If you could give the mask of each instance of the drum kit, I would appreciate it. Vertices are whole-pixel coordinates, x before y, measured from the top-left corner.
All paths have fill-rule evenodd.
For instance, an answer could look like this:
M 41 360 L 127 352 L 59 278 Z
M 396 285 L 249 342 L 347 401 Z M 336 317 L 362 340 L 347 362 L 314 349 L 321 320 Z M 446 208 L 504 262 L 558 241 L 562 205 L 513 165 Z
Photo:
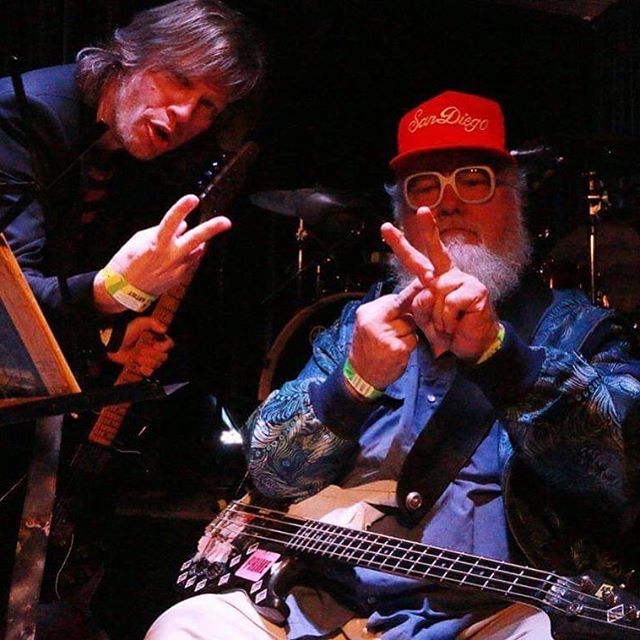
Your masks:
M 337 318 L 343 305 L 348 301 L 360 298 L 372 283 L 384 276 L 387 253 L 380 240 L 379 227 L 384 218 L 375 212 L 381 209 L 374 196 L 318 187 L 293 190 L 277 190 L 258 192 L 248 197 L 256 207 L 298 220 L 295 230 L 295 262 L 283 282 L 263 299 L 263 303 L 278 302 L 290 307 L 290 293 L 294 290 L 294 314 L 277 335 L 266 356 L 259 383 L 258 396 L 262 401 L 273 388 L 294 377 L 303 366 L 310 352 L 310 346 L 316 334 Z
M 353 193 L 345 190 L 318 188 L 303 188 L 291 191 L 278 190 L 258 192 L 248 197 L 252 203 L 262 209 L 296 219 L 295 242 L 296 249 L 295 264 L 283 282 L 262 301 L 267 302 L 281 295 L 295 282 L 295 304 L 299 307 L 324 295 L 341 291 L 353 291 L 369 285 L 380 273 L 377 262 L 382 259 L 379 238 L 378 229 L 383 220 L 375 212 L 380 209 L 373 196 Z
M 626 140 L 598 140 L 565 142 L 567 154 L 552 154 L 547 146 L 532 159 L 518 158 L 520 151 L 515 152 L 529 183 L 529 205 L 527 214 L 536 252 L 536 268 L 551 288 L 581 288 L 596 306 L 614 308 L 635 319 L 640 309 L 640 164 L 639 147 Z
M 534 246 L 534 266 L 551 288 L 581 287 L 595 305 L 612 307 L 630 316 L 636 326 L 640 304 L 640 159 L 625 150 L 602 144 L 597 150 L 571 149 L 581 160 L 575 162 L 570 154 L 557 154 L 548 146 L 527 147 L 513 152 L 528 184 L 527 218 Z M 365 195 L 333 189 L 305 188 L 291 191 L 262 191 L 249 197 L 256 207 L 298 220 L 295 232 L 295 264 L 288 279 L 264 300 L 272 301 L 295 285 L 296 306 L 293 316 L 285 323 L 266 354 L 259 381 L 258 398 L 263 401 L 271 390 L 297 375 L 309 356 L 314 335 L 335 320 L 346 302 L 359 299 L 373 282 L 384 276 L 390 257 L 380 239 L 379 226 L 386 218 L 387 204 Z

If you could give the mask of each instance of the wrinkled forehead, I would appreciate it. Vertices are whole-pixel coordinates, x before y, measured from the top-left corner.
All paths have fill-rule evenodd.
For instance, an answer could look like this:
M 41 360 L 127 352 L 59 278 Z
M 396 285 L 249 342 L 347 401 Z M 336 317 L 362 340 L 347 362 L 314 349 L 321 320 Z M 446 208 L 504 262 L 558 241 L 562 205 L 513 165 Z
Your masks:
M 493 154 L 478 150 L 461 150 L 457 149 L 448 151 L 436 151 L 418 155 L 405 164 L 397 173 L 398 179 L 422 171 L 436 171 L 440 173 L 447 174 L 460 167 L 474 165 L 489 165 L 496 173 L 508 166 L 508 161 Z

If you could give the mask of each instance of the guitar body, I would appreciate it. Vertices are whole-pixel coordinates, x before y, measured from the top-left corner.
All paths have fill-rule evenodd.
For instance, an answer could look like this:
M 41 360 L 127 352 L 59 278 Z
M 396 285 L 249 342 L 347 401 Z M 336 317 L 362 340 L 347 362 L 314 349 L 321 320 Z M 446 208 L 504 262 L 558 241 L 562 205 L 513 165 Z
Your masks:
M 243 591 L 250 599 L 260 614 L 275 624 L 283 625 L 290 612 L 284 601 L 287 591 L 285 584 L 289 582 L 288 570 L 292 560 L 285 555 L 285 550 L 279 545 L 267 542 L 262 543 L 254 537 L 240 532 L 230 541 L 226 539 L 226 534 L 217 531 L 210 540 L 212 545 L 212 556 L 205 557 L 194 557 L 183 564 L 177 582 L 178 587 L 184 596 L 195 595 L 201 592 Z M 217 538 L 220 533 L 224 538 Z
M 468 591 L 481 592 L 509 602 L 519 602 L 539 608 L 550 616 L 554 638 L 560 640 L 640 640 L 640 599 L 596 573 L 588 572 L 576 577 L 568 577 L 551 572 L 399 539 L 375 533 L 334 525 L 322 520 L 308 520 L 266 507 L 254 505 L 246 498 L 233 503 L 208 525 L 194 555 L 182 565 L 176 584 L 181 597 L 240 590 L 247 595 L 262 616 L 277 624 L 284 624 L 288 611 L 283 599 L 296 580 L 296 559 L 302 556 L 328 559 L 395 575 L 429 581 Z
M 107 547 L 105 534 L 108 530 L 113 515 L 113 486 L 109 484 L 107 477 L 86 479 L 82 487 L 75 489 L 73 497 L 66 498 L 62 505 L 55 505 L 54 522 L 50 535 L 41 593 L 41 602 L 52 602 L 58 600 L 74 601 L 88 606 L 98 586 L 104 571 L 104 563 Z

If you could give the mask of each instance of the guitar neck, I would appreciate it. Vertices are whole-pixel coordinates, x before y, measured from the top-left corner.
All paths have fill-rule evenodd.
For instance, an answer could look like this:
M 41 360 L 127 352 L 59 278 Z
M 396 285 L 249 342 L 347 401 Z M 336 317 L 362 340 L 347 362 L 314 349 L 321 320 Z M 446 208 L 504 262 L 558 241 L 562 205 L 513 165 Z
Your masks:
M 130 402 L 116 405 L 107 406 L 102 408 L 97 419 L 88 436 L 90 442 L 104 446 L 110 446 L 120 431 L 129 408 Z M 195 273 L 191 272 L 185 275 L 179 284 L 175 286 L 160 296 L 151 315 L 161 321 L 166 327 L 170 327 Z M 145 377 L 126 366 L 121 371 L 114 384 L 118 385 L 139 382 Z M 153 341 L 155 338 L 152 332 L 147 331 L 142 333 L 139 339 L 139 343 Z
M 553 637 L 557 640 L 640 640 L 640 598 L 591 571 L 576 577 L 569 577 L 517 564 L 314 520 L 305 519 L 252 503 L 246 499 L 234 502 L 209 524 L 199 542 L 196 554 L 182 565 L 176 582 L 180 590 L 189 596 L 202 592 L 216 593 L 239 589 L 244 591 L 261 613 L 277 624 L 283 624 L 288 614 L 281 587 L 288 589 L 296 581 L 283 576 L 289 564 L 286 558 L 306 555 L 413 579 L 486 594 L 494 598 L 531 605 L 546 612 L 550 617 Z
M 278 512 L 271 512 L 268 519 L 272 520 L 273 532 L 278 530 L 282 537 L 280 541 L 292 552 L 308 554 L 333 560 L 353 566 L 368 568 L 394 575 L 416 579 L 424 579 L 458 588 L 487 593 L 502 598 L 539 606 L 564 579 L 558 575 L 524 566 L 392 537 L 381 534 L 357 530 L 312 520 L 299 520 Z

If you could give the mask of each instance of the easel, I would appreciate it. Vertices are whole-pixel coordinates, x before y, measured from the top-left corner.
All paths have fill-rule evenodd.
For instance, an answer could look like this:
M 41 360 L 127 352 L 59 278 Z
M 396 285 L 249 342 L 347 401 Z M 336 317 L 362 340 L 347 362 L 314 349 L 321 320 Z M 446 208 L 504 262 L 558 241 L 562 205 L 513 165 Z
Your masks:
M 35 420 L 34 447 L 27 479 L 27 487 L 17 545 L 6 618 L 5 640 L 34 640 L 36 633 L 36 612 L 40 595 L 55 496 L 63 416 L 73 411 L 78 412 L 126 402 L 133 402 L 165 396 L 167 391 L 156 383 L 148 381 L 102 389 L 89 393 L 82 393 L 4 237 L 0 233 L 0 337 L 11 356 L 11 363 L 0 363 L 0 428 L 6 424 Z

